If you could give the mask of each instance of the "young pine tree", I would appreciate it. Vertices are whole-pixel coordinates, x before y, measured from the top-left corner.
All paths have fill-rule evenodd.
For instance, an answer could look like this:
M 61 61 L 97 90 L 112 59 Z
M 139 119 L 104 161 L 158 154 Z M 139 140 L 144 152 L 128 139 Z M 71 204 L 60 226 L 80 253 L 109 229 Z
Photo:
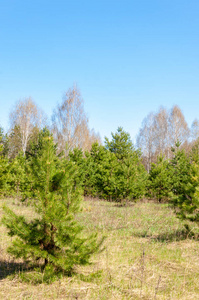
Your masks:
M 116 174 L 118 167 L 118 162 L 116 157 L 115 154 L 106 149 L 103 145 L 98 145 L 98 143 L 94 143 L 91 150 L 90 155 L 90 160 L 91 162 L 92 160 L 95 173 L 94 174 L 95 183 L 95 187 L 97 191 L 97 195 L 101 198 L 103 198 L 109 200 L 113 200 L 115 197 L 115 191 L 117 190 L 116 179 Z
M 143 196 L 145 192 L 145 187 L 147 175 L 141 162 L 140 155 L 139 151 L 136 151 L 130 138 L 130 134 L 124 131 L 122 127 L 118 127 L 117 131 L 114 135 L 112 132 L 112 140 L 109 141 L 108 138 L 105 138 L 105 146 L 113 155 L 114 153 L 117 160 L 117 167 L 115 171 L 115 180 L 114 184 L 115 186 L 115 190 L 113 195 L 113 199 L 117 201 L 122 201 L 122 202 L 126 199 L 130 200 L 139 198 Z
M 137 199 L 141 198 L 145 193 L 145 189 L 147 177 L 148 175 L 144 168 L 144 167 L 141 162 L 140 157 L 139 151 L 135 150 L 129 153 L 128 153 L 126 157 L 124 157 L 122 161 L 119 161 L 119 166 L 116 178 L 117 178 L 117 183 L 118 187 L 117 192 L 117 199 L 118 199 L 123 202 L 125 199 L 130 201 L 134 201 Z
M 134 150 L 134 148 L 129 133 L 124 131 L 122 127 L 118 127 L 117 131 L 114 135 L 114 133 L 111 133 L 112 137 L 112 140 L 109 141 L 107 137 L 105 137 L 105 145 L 106 149 L 107 149 L 115 154 L 118 160 L 124 160 L 124 158 L 127 158 Z
M 18 198 L 22 196 L 24 191 L 27 190 L 28 185 L 27 178 L 25 170 L 25 166 L 26 162 L 25 157 L 24 157 L 22 152 L 18 152 L 20 153 L 14 158 L 12 160 L 9 164 L 7 178 L 7 186 L 9 187 L 8 192 L 9 195 L 15 196 Z
M 171 184 L 172 186 L 171 190 L 173 194 L 173 195 L 180 196 L 185 194 L 186 186 L 190 181 L 191 183 L 191 165 L 189 157 L 186 154 L 184 150 L 179 149 L 180 143 L 176 142 L 175 148 L 172 148 L 172 153 L 173 151 L 174 155 L 170 162 L 169 167 Z
M 56 155 L 56 149 L 51 136 L 44 136 L 42 144 L 39 152 L 32 156 L 30 165 L 32 176 L 32 186 L 34 190 L 35 196 L 34 204 L 38 217 L 31 221 L 27 221 L 24 216 L 18 216 L 7 207 L 4 207 L 5 214 L 3 218 L 3 223 L 7 226 L 10 236 L 16 236 L 12 244 L 7 251 L 18 258 L 21 257 L 27 260 L 33 261 L 38 260 L 43 261 L 43 266 L 45 270 L 51 270 L 53 273 L 60 272 L 70 275 L 75 265 L 88 263 L 91 254 L 99 250 L 102 240 L 98 242 L 95 234 L 86 238 L 81 237 L 83 228 L 76 222 L 75 215 L 80 209 L 81 194 L 75 178 L 76 169 L 73 163 L 65 159 L 58 158 Z
M 171 199 L 170 201 L 173 206 L 178 217 L 183 220 L 189 220 L 193 221 L 197 219 L 199 204 L 198 206 L 198 201 L 197 188 L 199 175 L 198 168 L 198 164 L 196 163 L 191 164 L 190 159 L 185 153 L 184 150 L 180 150 L 178 144 L 175 150 L 173 148 L 174 156 L 170 163 L 171 179 L 172 188 Z
M 1 194 L 5 195 L 6 194 L 8 189 L 7 186 L 7 182 L 8 172 L 9 162 L 7 158 L 8 157 L 4 157 L 1 152 L 2 152 L 3 148 L 3 145 L 0 144 L 0 196 Z M 0 136 L 0 140 L 1 142 L 1 138 Z
M 169 161 L 165 159 L 166 158 L 162 155 L 161 155 L 157 157 L 157 162 L 151 164 L 151 169 L 149 173 L 148 184 L 147 184 L 150 197 L 154 197 L 160 202 L 163 200 L 168 200 L 170 192 L 171 192 L 171 179 L 169 167 Z
M 188 220 L 194 222 L 199 225 L 199 165 L 195 163 L 194 162 L 190 169 L 190 174 L 191 176 L 189 180 L 184 186 L 184 192 L 182 193 L 177 197 L 177 196 L 173 197 L 172 201 L 175 207 L 175 211 L 178 217 L 183 220 Z

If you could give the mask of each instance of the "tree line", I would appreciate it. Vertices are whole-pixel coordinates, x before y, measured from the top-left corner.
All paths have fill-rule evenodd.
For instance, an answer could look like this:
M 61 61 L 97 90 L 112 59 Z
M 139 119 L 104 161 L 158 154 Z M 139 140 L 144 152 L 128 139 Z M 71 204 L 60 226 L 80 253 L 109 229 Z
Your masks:
M 10 115 L 10 130 L 5 135 L 2 128 L 0 132 L 0 150 L 1 160 L 0 183 L 0 192 L 4 195 L 17 195 L 24 198 L 31 190 L 31 184 L 28 179 L 27 168 L 30 158 L 40 146 L 45 135 L 51 136 L 56 146 L 56 155 L 60 156 L 64 155 L 65 159 L 73 162 L 78 169 L 78 180 L 81 184 L 84 195 L 102 198 L 119 202 L 133 200 L 145 197 L 154 197 L 161 201 L 165 200 L 173 189 L 174 179 L 172 180 L 171 170 L 177 155 L 182 152 L 192 166 L 196 158 L 193 159 L 193 152 L 196 153 L 199 134 L 199 120 L 195 120 L 190 129 L 180 108 L 176 106 L 169 110 L 161 107 L 157 113 L 150 113 L 143 121 L 137 137 L 137 144 L 133 145 L 130 134 L 124 131 L 122 127 L 118 127 L 111 140 L 105 137 L 103 145 L 99 135 L 89 128 L 88 118 L 84 110 L 83 101 L 80 91 L 75 86 L 66 92 L 61 103 L 54 109 L 51 124 L 47 124 L 45 116 L 31 98 L 25 99 L 17 102 Z
M 74 265 L 88 263 L 90 255 L 100 249 L 103 239 L 99 240 L 95 234 L 86 238 L 81 237 L 82 228 L 76 222 L 75 215 L 79 210 L 82 196 L 96 197 L 125 204 L 144 198 L 155 199 L 159 202 L 167 202 L 172 205 L 178 217 L 198 223 L 199 219 L 199 122 L 195 120 L 190 130 L 179 107 L 175 106 L 170 110 L 162 108 L 156 113 L 151 113 L 144 119 L 137 138 L 137 146 L 133 145 L 130 134 L 121 127 L 117 128 L 116 132 L 111 134 L 111 139 L 105 138 L 103 145 L 99 135 L 89 128 L 88 119 L 84 111 L 82 98 L 79 91 L 74 87 L 68 91 L 53 113 L 51 126 L 47 126 L 45 119 L 41 112 L 30 98 L 18 102 L 10 115 L 11 128 L 8 134 L 0 133 L 0 192 L 2 196 L 13 196 L 19 198 L 22 202 L 33 206 L 40 217 L 28 222 L 24 216 L 18 216 L 8 208 L 4 207 L 5 215 L 2 222 L 8 227 L 10 236 L 19 236 L 8 250 L 17 257 L 37 259 L 43 259 L 45 268 L 51 275 L 56 271 L 71 274 Z
M 142 152 L 143 162 L 148 172 L 149 172 L 152 163 L 156 162 L 158 155 L 163 154 L 167 160 L 173 157 L 172 148 L 175 147 L 176 143 L 180 141 L 180 148 L 186 150 L 184 151 L 189 152 L 193 146 L 193 145 L 199 136 L 199 123 L 198 118 L 194 120 L 190 129 L 180 108 L 175 105 L 172 109 L 168 110 L 165 108 L 161 107 L 157 113 L 151 112 L 145 117 L 143 121 L 137 137 L 137 147 L 141 149 Z
M 46 126 L 53 134 L 54 140 L 57 144 L 59 152 L 63 151 L 67 154 L 71 150 L 76 147 L 84 150 L 90 150 L 92 144 L 96 141 L 101 142 L 99 134 L 89 128 L 88 118 L 84 110 L 83 100 L 81 94 L 76 86 L 75 86 L 66 92 L 61 103 L 54 109 L 50 124 L 49 123 L 45 115 L 34 102 L 31 97 L 18 101 L 12 110 L 9 117 L 10 125 L 9 132 L 5 135 L 3 135 L 3 129 L 1 128 L 2 143 L 4 144 L 4 151 L 7 151 L 8 157 L 13 158 L 22 150 L 24 156 L 29 151 L 32 142 L 34 142 L 38 137 L 39 131 Z

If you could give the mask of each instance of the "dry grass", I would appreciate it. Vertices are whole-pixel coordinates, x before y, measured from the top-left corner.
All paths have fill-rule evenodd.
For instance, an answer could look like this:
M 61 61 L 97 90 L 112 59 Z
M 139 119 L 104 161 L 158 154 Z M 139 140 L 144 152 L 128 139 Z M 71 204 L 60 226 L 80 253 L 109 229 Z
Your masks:
M 176 299 L 199 299 L 199 243 L 192 234 L 185 231 L 183 225 L 165 204 L 145 203 L 139 203 L 126 207 L 120 207 L 113 203 L 88 199 L 84 204 L 84 209 L 78 216 L 79 221 L 84 225 L 86 234 L 95 231 L 107 237 L 105 241 L 106 250 L 93 257 L 92 265 L 84 267 L 78 267 L 74 276 L 70 278 L 64 278 L 49 285 L 43 284 L 37 285 L 21 282 L 19 273 L 28 268 L 23 261 L 17 261 L 13 259 L 6 253 L 6 249 L 10 242 L 4 227 L 0 227 L 0 299 L 101 299 Z M 32 217 L 31 207 L 23 207 L 11 199 L 3 200 L 17 212 Z M 197 228 L 193 229 L 197 234 Z

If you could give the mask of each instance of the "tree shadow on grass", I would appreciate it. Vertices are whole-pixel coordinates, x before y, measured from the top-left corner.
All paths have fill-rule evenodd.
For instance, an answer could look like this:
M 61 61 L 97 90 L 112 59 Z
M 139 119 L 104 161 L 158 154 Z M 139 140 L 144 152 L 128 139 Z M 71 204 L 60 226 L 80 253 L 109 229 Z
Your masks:
M 0 260 L 0 280 L 4 279 L 9 276 L 22 272 L 26 272 L 34 269 L 35 266 L 31 266 L 26 262 L 21 262 L 10 261 Z
M 171 242 L 175 242 L 185 240 L 197 240 L 199 239 L 198 235 L 191 231 L 185 228 L 183 229 L 179 229 L 175 231 L 171 232 L 165 232 L 155 235 L 157 234 L 150 234 L 146 232 L 135 233 L 134 236 L 139 237 L 150 239 L 150 240 L 160 242 L 167 242 L 167 243 Z

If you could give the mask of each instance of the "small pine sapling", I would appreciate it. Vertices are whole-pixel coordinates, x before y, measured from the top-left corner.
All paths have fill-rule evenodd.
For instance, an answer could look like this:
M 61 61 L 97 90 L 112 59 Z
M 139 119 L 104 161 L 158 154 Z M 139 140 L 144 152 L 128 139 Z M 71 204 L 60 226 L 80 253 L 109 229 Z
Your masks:
M 18 258 L 20 257 L 26 260 L 32 261 L 41 260 L 44 270 L 52 270 L 52 276 L 61 272 L 67 275 L 72 273 L 74 266 L 87 264 L 91 255 L 99 250 L 102 243 L 103 239 L 99 241 L 95 233 L 88 237 L 83 237 L 83 228 L 79 225 L 75 219 L 75 214 L 80 210 L 81 192 L 75 179 L 76 173 L 76 168 L 74 164 L 68 160 L 56 156 L 56 149 L 51 136 L 44 137 L 41 149 L 36 155 L 32 157 L 30 165 L 35 196 L 34 204 L 38 217 L 31 221 L 27 221 L 24 216 L 19 216 L 7 207 L 4 207 L 5 214 L 3 218 L 3 222 L 8 229 L 10 236 L 16 236 L 8 250 L 8 252 Z

